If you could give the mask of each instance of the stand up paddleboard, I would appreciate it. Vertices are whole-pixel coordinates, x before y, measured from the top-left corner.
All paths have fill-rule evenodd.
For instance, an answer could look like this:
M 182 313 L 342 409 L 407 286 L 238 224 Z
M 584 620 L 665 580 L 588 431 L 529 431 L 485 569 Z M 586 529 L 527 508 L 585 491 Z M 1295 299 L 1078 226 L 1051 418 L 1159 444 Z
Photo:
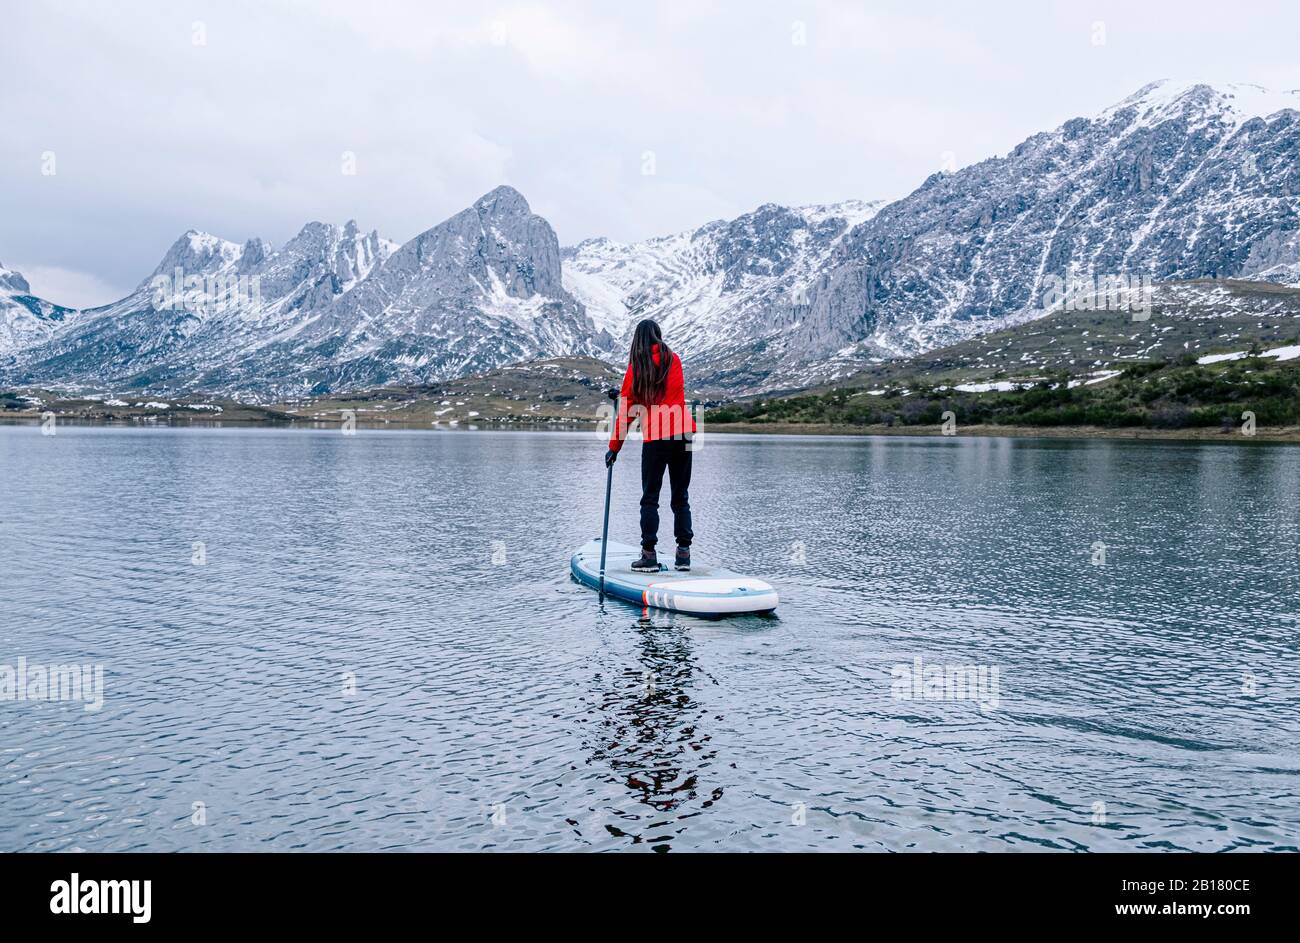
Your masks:
M 677 571 L 662 565 L 659 573 L 634 572 L 630 566 L 640 555 L 638 548 L 610 541 L 606 547 L 604 589 L 609 595 L 635 604 L 694 614 L 715 615 L 770 612 L 778 605 L 778 594 L 769 583 L 719 567 L 694 562 L 690 571 Z M 571 572 L 578 581 L 594 589 L 600 589 L 601 540 L 593 539 L 575 552 L 571 558 Z

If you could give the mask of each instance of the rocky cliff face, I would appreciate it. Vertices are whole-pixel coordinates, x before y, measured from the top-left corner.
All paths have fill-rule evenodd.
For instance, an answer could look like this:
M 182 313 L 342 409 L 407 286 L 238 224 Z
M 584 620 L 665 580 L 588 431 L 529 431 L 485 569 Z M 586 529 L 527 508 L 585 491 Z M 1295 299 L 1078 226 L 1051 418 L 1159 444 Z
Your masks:
M 1250 86 L 1213 87 L 1157 83 L 1092 119 L 1077 119 L 1025 141 L 1008 156 L 928 179 L 921 187 L 849 234 L 813 291 L 808 318 L 786 338 L 791 349 L 813 359 L 852 345 L 863 354 L 912 354 L 993 329 L 1005 320 L 1041 312 L 1053 278 L 1068 282 L 1109 277 L 1157 281 L 1206 277 L 1295 280 L 1300 254 L 1300 94 L 1271 95 Z
M 562 286 L 559 242 L 549 224 L 531 211 L 523 196 L 510 187 L 499 187 L 465 210 L 404 244 L 352 290 L 297 334 L 246 365 L 249 375 L 296 373 L 307 387 L 440 380 L 544 356 L 610 354 L 612 339 L 595 328 L 582 307 Z

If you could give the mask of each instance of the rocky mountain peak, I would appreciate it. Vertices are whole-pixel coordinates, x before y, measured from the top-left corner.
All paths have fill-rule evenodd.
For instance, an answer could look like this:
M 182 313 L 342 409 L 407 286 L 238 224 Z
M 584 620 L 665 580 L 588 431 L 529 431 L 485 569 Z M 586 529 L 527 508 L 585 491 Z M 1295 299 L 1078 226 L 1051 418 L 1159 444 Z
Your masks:
M 0 263 L 0 290 L 12 293 L 26 293 L 30 291 L 30 286 L 21 274 L 15 271 L 9 270 Z
M 482 215 L 499 216 L 523 216 L 531 214 L 531 209 L 527 201 L 519 191 L 508 185 L 500 185 L 475 201 L 472 207 Z
M 1142 123 L 1150 124 L 1179 117 L 1203 116 L 1234 128 L 1254 118 L 1268 119 L 1284 111 L 1300 111 L 1300 92 L 1271 90 L 1257 85 L 1241 83 L 1212 84 L 1207 82 L 1164 79 L 1149 84 L 1102 113 L 1098 118 L 1104 121 L 1131 110 Z
M 202 231 L 190 229 L 177 238 L 158 265 L 141 284 L 142 288 L 147 287 L 154 278 L 161 275 L 171 278 L 178 267 L 187 275 L 204 274 L 216 271 L 238 260 L 242 252 L 240 245 Z
M 267 241 L 255 237 L 247 240 L 241 250 L 239 264 L 241 271 L 249 271 L 262 264 L 273 252 L 273 248 Z

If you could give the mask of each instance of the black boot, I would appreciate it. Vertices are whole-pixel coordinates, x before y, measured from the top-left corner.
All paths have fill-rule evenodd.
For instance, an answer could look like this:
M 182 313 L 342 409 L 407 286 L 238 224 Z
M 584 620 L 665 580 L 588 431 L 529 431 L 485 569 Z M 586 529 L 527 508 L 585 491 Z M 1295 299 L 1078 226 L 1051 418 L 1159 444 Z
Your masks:
M 631 566 L 632 570 L 640 572 L 660 572 L 660 566 L 654 549 L 643 549 L 640 559 L 633 562 Z
M 689 547 L 678 546 L 676 550 L 674 569 L 681 571 L 687 571 L 691 570 L 690 551 Z

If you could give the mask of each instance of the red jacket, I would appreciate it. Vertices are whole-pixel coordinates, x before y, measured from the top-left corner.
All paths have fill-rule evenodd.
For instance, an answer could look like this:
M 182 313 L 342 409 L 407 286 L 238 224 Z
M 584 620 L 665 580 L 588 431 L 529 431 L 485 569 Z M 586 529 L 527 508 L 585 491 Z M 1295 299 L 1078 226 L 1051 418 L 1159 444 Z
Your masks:
M 634 394 L 633 369 L 629 363 L 622 385 L 618 411 L 608 448 L 616 452 L 621 448 L 630 423 L 639 419 L 644 441 L 652 441 L 682 437 L 684 433 L 693 433 L 697 430 L 684 398 L 684 379 L 680 357 L 673 352 L 663 396 L 653 403 L 637 403 Z M 660 360 L 659 345 L 652 347 L 652 358 L 657 366 Z

